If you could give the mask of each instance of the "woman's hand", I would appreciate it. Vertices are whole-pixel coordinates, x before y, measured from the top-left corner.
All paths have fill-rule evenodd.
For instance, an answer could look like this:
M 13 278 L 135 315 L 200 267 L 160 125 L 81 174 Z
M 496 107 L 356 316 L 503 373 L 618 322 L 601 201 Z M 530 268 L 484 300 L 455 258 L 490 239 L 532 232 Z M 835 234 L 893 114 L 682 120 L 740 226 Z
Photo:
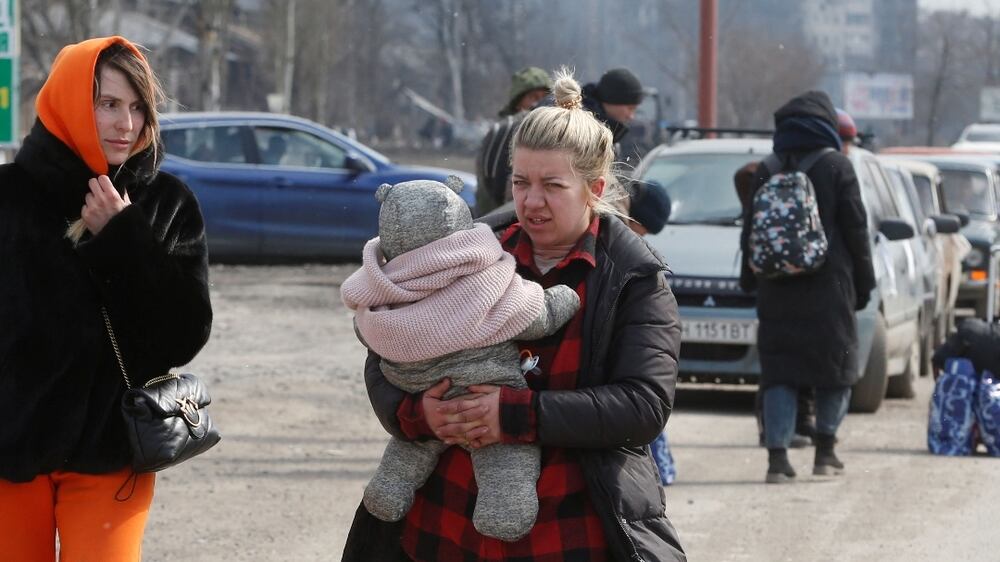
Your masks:
M 469 387 L 469 391 L 473 393 L 474 398 L 466 401 L 479 404 L 485 411 L 482 417 L 476 421 L 480 425 L 466 432 L 464 438 L 471 447 L 475 449 L 501 442 L 501 432 L 499 416 L 500 406 L 500 387 L 492 385 L 474 385 Z
M 107 175 L 101 175 L 96 178 L 91 178 L 88 183 L 90 191 L 85 198 L 85 204 L 81 210 L 81 218 L 92 235 L 97 235 L 104 227 L 111 218 L 120 212 L 127 206 L 131 204 L 127 191 L 122 199 Z
M 453 398 L 446 401 L 441 399 L 451 386 L 450 379 L 446 378 L 424 392 L 422 398 L 422 405 L 425 419 L 429 427 L 438 439 L 447 444 L 467 444 L 466 433 L 482 425 L 480 420 L 486 412 L 484 406 L 472 399 L 474 395 L 469 394 Z

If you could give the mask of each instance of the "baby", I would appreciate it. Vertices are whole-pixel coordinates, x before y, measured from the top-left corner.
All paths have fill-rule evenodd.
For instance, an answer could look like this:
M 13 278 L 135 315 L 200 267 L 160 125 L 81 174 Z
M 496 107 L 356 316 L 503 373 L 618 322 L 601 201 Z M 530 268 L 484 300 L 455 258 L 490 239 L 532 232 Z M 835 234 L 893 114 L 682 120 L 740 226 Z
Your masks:
M 514 258 L 503 250 L 492 230 L 484 224 L 474 224 L 468 205 L 457 195 L 463 186 L 459 178 L 449 177 L 448 186 L 434 181 L 412 181 L 379 187 L 375 196 L 381 203 L 378 238 L 369 241 L 363 251 L 363 266 L 346 280 L 340 290 L 345 305 L 356 312 L 355 327 L 361 342 L 381 357 L 382 372 L 389 382 L 408 393 L 422 392 L 447 376 L 453 382 L 445 398 L 465 394 L 468 385 L 489 384 L 526 388 L 515 340 L 536 339 L 552 334 L 574 316 L 580 305 L 578 295 L 564 284 L 545 289 L 516 275 Z M 540 469 L 540 448 L 525 444 L 498 444 L 470 451 L 479 491 L 472 520 L 479 533 L 511 542 L 524 536 L 533 527 L 538 508 L 536 485 Z M 404 441 L 392 438 L 363 497 L 369 513 L 385 521 L 401 520 L 412 506 L 415 493 L 435 469 L 440 454 L 449 446 L 439 441 Z

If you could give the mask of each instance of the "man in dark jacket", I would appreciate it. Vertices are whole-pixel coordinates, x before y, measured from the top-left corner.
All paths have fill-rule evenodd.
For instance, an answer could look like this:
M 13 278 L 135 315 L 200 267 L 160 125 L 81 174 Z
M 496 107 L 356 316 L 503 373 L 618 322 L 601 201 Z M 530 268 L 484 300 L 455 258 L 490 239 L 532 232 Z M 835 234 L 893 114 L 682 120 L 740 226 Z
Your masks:
M 519 123 L 527 111 L 504 115 L 504 119 L 493 125 L 481 144 L 476 161 L 477 185 L 477 201 L 476 216 L 483 216 L 512 199 L 510 185 L 510 140 Z M 616 157 L 620 155 L 619 144 L 629 130 L 628 124 L 634 117 L 637 108 L 644 98 L 644 89 L 636 76 L 626 68 L 616 68 L 606 72 L 597 83 L 588 83 L 582 87 L 583 105 L 612 131 Z M 539 101 L 537 105 L 554 105 L 551 96 Z M 509 102 L 504 111 L 514 106 Z M 538 76 L 533 76 L 534 83 L 538 83 Z
M 847 410 L 851 386 L 859 379 L 858 340 L 854 311 L 864 308 L 875 285 L 867 218 L 853 166 L 842 153 L 835 110 L 826 93 L 811 91 L 791 99 L 775 113 L 774 150 L 785 170 L 795 169 L 800 162 L 820 150 L 827 149 L 806 172 L 814 187 L 821 223 L 829 244 L 824 265 L 815 273 L 777 278 L 757 278 L 747 274 L 752 214 L 745 212 L 741 237 L 744 272 L 740 283 L 746 291 L 756 288 L 759 324 L 758 343 L 762 370 L 761 385 L 764 390 L 764 432 L 770 460 L 765 481 L 771 483 L 788 482 L 796 476 L 786 454 L 795 426 L 797 388 L 813 386 L 816 390 L 816 449 L 813 473 L 818 475 L 841 474 L 845 465 L 833 453 L 837 430 Z M 761 165 L 756 174 L 754 184 L 760 188 L 775 171 Z
M 604 73 L 596 84 L 590 83 L 583 86 L 582 90 L 584 107 L 611 129 L 616 147 L 629 131 L 629 123 L 634 119 L 637 108 L 644 98 L 644 90 L 638 78 L 628 68 L 615 68 Z
M 507 102 L 499 112 L 501 120 L 493 124 L 481 143 L 476 158 L 477 189 L 476 196 L 476 215 L 482 215 L 511 200 L 510 177 L 510 142 L 514 131 L 525 114 L 550 92 L 552 82 L 547 72 L 539 67 L 527 67 L 515 73 L 512 77 Z

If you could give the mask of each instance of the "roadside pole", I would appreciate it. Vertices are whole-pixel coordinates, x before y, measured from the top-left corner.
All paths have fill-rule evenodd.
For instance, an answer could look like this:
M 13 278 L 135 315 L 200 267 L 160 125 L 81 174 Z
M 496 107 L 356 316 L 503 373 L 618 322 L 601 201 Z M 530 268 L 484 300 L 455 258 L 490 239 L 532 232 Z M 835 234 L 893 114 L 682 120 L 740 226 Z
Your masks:
M 698 117 L 699 127 L 706 128 L 717 128 L 716 98 L 717 84 L 717 8 L 718 4 L 717 0 L 701 0 L 700 9 L 700 38 L 699 61 L 699 90 L 698 94 L 699 104 Z
M 5 160 L 9 160 L 18 146 L 19 100 L 19 35 L 18 0 L 0 0 L 0 149 L 4 154 Z

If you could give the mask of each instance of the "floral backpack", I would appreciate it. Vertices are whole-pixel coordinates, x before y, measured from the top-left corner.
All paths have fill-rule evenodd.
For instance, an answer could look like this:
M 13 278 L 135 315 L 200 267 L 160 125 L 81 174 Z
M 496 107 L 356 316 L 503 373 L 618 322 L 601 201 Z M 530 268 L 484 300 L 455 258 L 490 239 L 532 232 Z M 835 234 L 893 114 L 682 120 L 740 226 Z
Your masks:
M 813 184 L 806 173 L 823 155 L 835 149 L 825 148 L 807 154 L 794 170 L 788 170 L 785 164 L 775 153 L 764 159 L 763 164 L 772 176 L 753 194 L 751 221 L 749 236 L 749 266 L 756 276 L 767 278 L 777 278 L 816 272 L 824 263 L 828 247 L 828 243 L 820 218 Z

